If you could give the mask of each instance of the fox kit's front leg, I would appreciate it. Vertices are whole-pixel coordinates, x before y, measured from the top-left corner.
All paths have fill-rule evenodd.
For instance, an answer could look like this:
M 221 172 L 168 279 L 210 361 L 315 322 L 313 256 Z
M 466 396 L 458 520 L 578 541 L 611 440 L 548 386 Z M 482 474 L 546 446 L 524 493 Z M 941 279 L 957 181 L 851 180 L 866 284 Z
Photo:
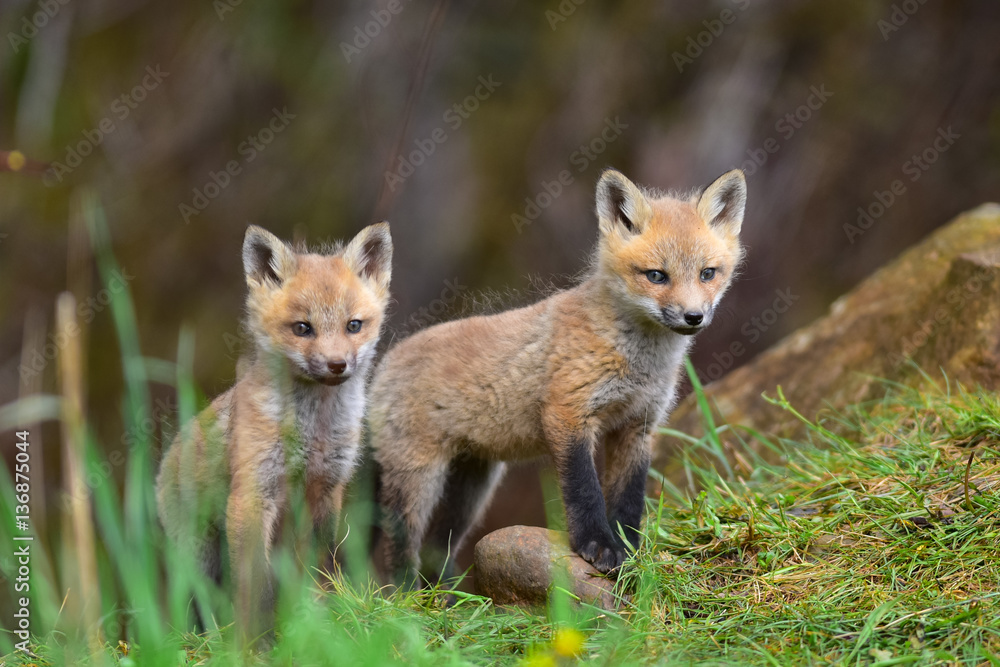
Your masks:
M 604 573 L 621 566 L 625 556 L 624 550 L 608 524 L 605 501 L 595 466 L 594 455 L 597 439 L 593 428 L 571 402 L 551 401 L 543 411 L 544 434 L 556 467 L 566 512 L 571 549 Z
M 287 502 L 285 448 L 279 423 L 253 418 L 261 414 L 258 405 L 247 394 L 237 398 L 237 408 L 246 420 L 234 433 L 230 459 L 232 483 L 226 509 L 226 527 L 235 592 L 234 600 L 239 638 L 242 646 L 249 646 L 264 634 L 272 631 L 275 596 L 275 586 L 270 560 L 270 553 L 282 521 Z
M 624 560 L 625 552 L 615 534 L 611 531 L 607 519 L 606 507 L 594 461 L 595 439 L 584 435 L 578 435 L 550 442 L 566 511 L 571 548 L 600 571 L 609 572 L 619 567 Z
M 635 548 L 639 545 L 641 535 L 639 531 L 645 503 L 645 487 L 651 460 L 651 437 L 647 432 L 647 426 L 645 422 L 625 426 L 611 432 L 604 438 L 605 446 L 604 494 L 610 528 L 617 533 L 620 524 L 628 542 Z
M 234 577 L 237 624 L 241 645 L 249 645 L 271 628 L 271 619 L 274 603 L 274 585 L 269 562 L 270 549 L 279 519 L 278 499 L 265 497 L 255 480 L 246 475 L 235 475 L 226 510 L 226 531 L 228 537 L 232 572 Z
M 313 560 L 329 574 L 333 574 L 335 567 L 334 557 L 339 520 L 346 483 L 338 483 L 331 488 L 314 491 L 312 486 L 308 490 L 307 500 L 312 516 L 312 527 L 311 542 L 316 556 Z

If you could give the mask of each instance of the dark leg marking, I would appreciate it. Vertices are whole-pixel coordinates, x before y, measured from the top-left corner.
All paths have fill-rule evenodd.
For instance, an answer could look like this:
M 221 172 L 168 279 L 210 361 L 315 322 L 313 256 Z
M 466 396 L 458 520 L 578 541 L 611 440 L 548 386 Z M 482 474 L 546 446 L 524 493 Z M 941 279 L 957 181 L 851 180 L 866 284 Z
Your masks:
M 640 528 L 643 513 L 645 509 L 645 489 L 650 461 L 648 455 L 644 455 L 636 463 L 620 473 L 625 476 L 625 480 L 618 480 L 619 483 L 608 500 L 610 526 L 617 536 L 619 523 L 623 526 L 625 536 L 632 546 L 637 548 L 641 537 Z
M 608 572 L 620 566 L 626 554 L 608 525 L 606 508 L 589 443 L 582 440 L 570 444 L 568 449 L 558 460 L 558 470 L 561 489 L 566 508 L 571 548 L 602 572 Z

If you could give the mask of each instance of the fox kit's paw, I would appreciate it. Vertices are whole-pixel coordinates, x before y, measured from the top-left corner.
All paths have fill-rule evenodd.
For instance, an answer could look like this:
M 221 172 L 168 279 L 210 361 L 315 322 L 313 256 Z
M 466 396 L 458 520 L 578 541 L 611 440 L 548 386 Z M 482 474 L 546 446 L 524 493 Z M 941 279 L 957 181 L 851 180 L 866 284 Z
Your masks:
M 604 573 L 608 573 L 617 570 L 623 562 L 626 556 L 625 551 L 619 540 L 609 531 L 605 534 L 599 533 L 587 536 L 578 542 L 578 548 L 574 549 L 583 559 L 592 564 L 595 568 Z

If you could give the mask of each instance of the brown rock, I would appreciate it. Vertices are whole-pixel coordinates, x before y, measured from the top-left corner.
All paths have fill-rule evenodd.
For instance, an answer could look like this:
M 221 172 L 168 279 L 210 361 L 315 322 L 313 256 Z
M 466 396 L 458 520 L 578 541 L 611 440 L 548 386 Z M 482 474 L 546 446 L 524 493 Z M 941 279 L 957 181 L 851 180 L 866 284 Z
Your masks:
M 474 551 L 475 584 L 477 593 L 492 598 L 495 604 L 533 606 L 546 604 L 552 583 L 552 570 L 557 567 L 566 568 L 573 592 L 582 601 L 606 609 L 616 609 L 616 599 L 612 591 L 614 583 L 570 550 L 566 533 L 538 527 L 512 526 L 489 533 L 476 544 Z
M 828 315 L 794 333 L 746 365 L 706 387 L 706 393 L 725 423 L 750 426 L 771 436 L 802 437 L 805 427 L 791 415 L 761 398 L 763 392 L 773 396 L 779 384 L 793 407 L 812 420 L 827 406 L 836 410 L 884 395 L 885 387 L 879 377 L 916 387 L 922 383 L 920 371 L 907 362 L 911 360 L 935 379 L 946 374 L 950 381 L 1000 390 L 1000 205 L 987 204 L 961 216 L 903 254 L 833 304 Z M 671 416 L 669 427 L 698 436 L 704 433 L 694 396 L 687 397 Z M 673 478 L 677 442 L 662 436 L 656 446 L 653 465 Z

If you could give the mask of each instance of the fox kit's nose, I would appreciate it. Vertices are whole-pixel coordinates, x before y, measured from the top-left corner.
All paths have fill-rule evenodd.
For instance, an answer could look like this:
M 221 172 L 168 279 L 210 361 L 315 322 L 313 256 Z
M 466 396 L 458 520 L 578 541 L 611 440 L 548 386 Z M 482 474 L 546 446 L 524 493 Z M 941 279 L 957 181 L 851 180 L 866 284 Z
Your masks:
M 340 375 L 346 370 L 347 366 L 346 361 L 342 360 L 332 360 L 327 362 L 327 366 L 330 372 L 336 375 Z
M 699 312 L 685 312 L 684 317 L 685 323 L 691 326 L 696 326 L 700 325 L 704 321 L 704 317 L 703 313 Z

